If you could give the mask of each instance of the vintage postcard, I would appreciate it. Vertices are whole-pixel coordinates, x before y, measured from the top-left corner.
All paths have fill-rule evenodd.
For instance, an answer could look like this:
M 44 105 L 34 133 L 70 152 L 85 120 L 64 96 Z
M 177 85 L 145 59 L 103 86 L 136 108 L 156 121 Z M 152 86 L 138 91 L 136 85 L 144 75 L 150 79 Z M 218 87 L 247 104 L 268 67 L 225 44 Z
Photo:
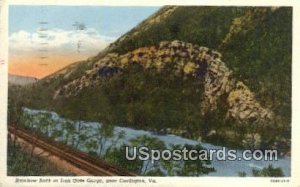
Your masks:
M 75 3 L 50 1 L 39 2 L 1 0 L 1 118 L 2 122 L 1 145 L 2 150 L 0 186 L 63 186 L 67 185 L 138 186 L 224 186 L 254 186 L 300 186 L 298 166 L 299 161 L 298 120 L 297 90 L 299 50 L 299 5 L 291 1 L 247 4 L 189 1 L 176 4 L 170 2 L 119 2 L 75 1 Z

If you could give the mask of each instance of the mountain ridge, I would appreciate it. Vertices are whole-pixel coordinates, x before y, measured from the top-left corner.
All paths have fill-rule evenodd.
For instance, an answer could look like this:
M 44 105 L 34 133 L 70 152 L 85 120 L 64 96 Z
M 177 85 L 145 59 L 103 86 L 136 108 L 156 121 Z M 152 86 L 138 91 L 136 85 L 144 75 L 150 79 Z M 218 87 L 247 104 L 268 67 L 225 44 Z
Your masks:
M 8 74 L 8 83 L 18 85 L 26 85 L 35 83 L 39 80 L 37 78 L 33 77 L 20 75 L 12 74 Z
M 166 6 L 140 24 L 95 56 L 67 67 L 59 72 L 41 80 L 30 89 L 24 91 L 25 102 L 28 107 L 53 110 L 67 117 L 85 120 L 98 120 L 104 123 L 122 124 L 141 129 L 159 130 L 165 128 L 182 129 L 195 138 L 200 135 L 208 141 L 213 141 L 237 144 L 244 147 L 252 141 L 260 148 L 265 148 L 277 144 L 290 145 L 291 97 L 291 25 L 292 11 L 290 7 L 195 7 Z M 164 41 L 176 41 L 218 50 L 222 55 L 222 60 L 225 64 L 227 75 L 223 74 L 212 76 L 210 84 L 204 84 L 193 76 L 187 75 L 181 77 L 171 76 L 168 70 L 159 72 L 134 66 L 123 69 L 123 74 L 111 66 L 105 69 L 97 69 L 94 73 L 102 74 L 102 83 L 83 88 L 77 95 L 70 97 L 55 97 L 65 85 L 69 85 L 73 80 L 75 84 L 84 86 L 78 80 L 87 75 L 87 71 L 92 70 L 98 62 L 106 58 L 113 63 L 119 58 L 136 50 L 148 50 L 153 46 L 158 46 Z M 251 108 L 261 108 L 269 112 L 255 111 L 256 115 L 264 114 L 271 119 L 259 124 L 251 117 L 250 107 L 239 103 L 252 103 Z M 205 89 L 211 96 L 211 101 L 203 102 L 205 99 L 193 93 L 205 93 Z M 193 71 L 195 64 L 186 62 L 182 70 Z M 233 77 L 235 80 L 233 85 L 221 83 Z M 199 112 L 199 108 L 210 109 L 204 113 Z M 149 84 L 144 85 L 143 81 L 148 79 Z M 172 102 L 166 98 L 176 98 Z M 109 76 L 110 72 L 116 76 Z M 231 115 L 227 115 L 228 110 Z
M 60 95 L 63 97 L 68 97 L 75 96 L 83 89 L 90 86 L 95 87 L 100 82 L 99 79 L 114 76 L 114 74 L 121 73 L 122 69 L 126 68 L 132 64 L 138 63 L 146 70 L 154 67 L 158 71 L 163 71 L 170 63 L 177 68 L 170 72 L 180 76 L 188 75 L 190 74 L 197 77 L 203 76 L 205 84 L 204 89 L 205 102 L 210 110 L 215 110 L 217 107 L 217 101 L 222 94 L 227 94 L 228 114 L 239 120 L 245 120 L 250 118 L 254 118 L 254 120 L 271 120 L 272 113 L 260 106 L 260 105 L 255 99 L 254 93 L 252 93 L 246 85 L 232 77 L 232 71 L 229 70 L 221 59 L 221 55 L 219 52 L 203 47 L 175 40 L 171 42 L 165 41 L 160 43 L 159 46 L 155 46 L 140 48 L 123 55 L 119 55 L 115 53 L 110 53 L 95 63 L 93 68 L 87 71 L 80 79 L 76 79 L 60 88 L 56 91 L 53 98 L 56 99 Z

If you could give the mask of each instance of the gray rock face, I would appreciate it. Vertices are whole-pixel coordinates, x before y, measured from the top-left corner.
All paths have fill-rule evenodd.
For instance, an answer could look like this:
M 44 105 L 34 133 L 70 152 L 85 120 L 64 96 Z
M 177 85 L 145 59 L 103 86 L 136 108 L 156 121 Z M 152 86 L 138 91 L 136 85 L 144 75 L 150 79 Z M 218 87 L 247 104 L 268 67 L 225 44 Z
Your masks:
M 86 71 L 85 75 L 78 79 L 76 79 L 60 88 L 55 92 L 54 99 L 60 96 L 68 97 L 77 95 L 82 89 L 91 86 L 96 86 L 100 83 L 99 79 L 108 78 L 116 74 L 122 73 L 122 70 L 134 63 L 140 64 L 145 69 L 154 68 L 158 71 L 162 71 L 169 63 L 174 63 L 174 73 L 179 76 L 190 75 L 197 77 L 203 77 L 205 82 L 204 85 L 204 92 L 205 100 L 204 105 L 207 110 L 213 110 L 217 108 L 217 104 L 220 96 L 225 95 L 227 96 L 226 101 L 228 105 L 228 115 L 238 120 L 243 121 L 247 120 L 254 121 L 264 121 L 272 118 L 272 112 L 269 110 L 264 108 L 256 101 L 254 93 L 243 83 L 237 80 L 233 77 L 232 72 L 221 59 L 222 55 L 217 51 L 176 40 L 171 42 L 167 41 L 162 42 L 157 46 L 153 46 L 140 48 L 123 55 L 119 55 L 115 53 L 111 53 L 107 55 L 94 64 L 92 69 Z

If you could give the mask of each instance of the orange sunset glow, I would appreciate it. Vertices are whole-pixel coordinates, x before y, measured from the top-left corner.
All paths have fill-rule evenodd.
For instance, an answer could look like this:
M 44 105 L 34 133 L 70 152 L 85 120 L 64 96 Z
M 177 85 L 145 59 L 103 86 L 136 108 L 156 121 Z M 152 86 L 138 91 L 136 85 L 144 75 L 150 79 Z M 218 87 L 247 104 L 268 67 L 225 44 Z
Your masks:
M 67 66 L 68 65 L 81 60 L 84 60 L 89 57 L 86 55 L 82 55 L 76 54 L 78 55 L 54 55 L 46 59 L 40 59 L 39 57 L 31 55 L 32 56 L 24 56 L 26 55 L 18 56 L 10 56 L 9 61 L 9 73 L 12 74 L 27 76 L 34 77 L 39 79 L 51 74 Z

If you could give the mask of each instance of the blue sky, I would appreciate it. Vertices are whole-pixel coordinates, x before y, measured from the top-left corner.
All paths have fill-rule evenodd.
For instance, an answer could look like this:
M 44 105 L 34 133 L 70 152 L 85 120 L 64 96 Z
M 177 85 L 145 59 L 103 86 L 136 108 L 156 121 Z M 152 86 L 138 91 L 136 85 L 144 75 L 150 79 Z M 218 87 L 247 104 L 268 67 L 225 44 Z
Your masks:
M 144 7 L 138 6 L 134 7 L 92 6 L 33 6 L 15 5 L 9 7 L 9 41 L 10 73 L 28 76 L 32 76 L 41 78 L 58 70 L 76 61 L 83 60 L 89 57 L 97 54 L 111 43 L 141 22 L 159 9 L 159 7 Z M 73 27 L 76 22 L 86 25 L 85 29 L 79 30 Z M 48 24 L 41 25 L 39 22 L 47 22 Z
M 111 6 L 31 6 L 18 5 L 9 7 L 9 34 L 10 50 L 13 55 L 38 53 L 41 49 L 41 43 L 47 43 L 47 51 L 54 53 L 73 53 L 78 52 L 77 48 L 80 44 L 80 52 L 84 53 L 88 56 L 102 50 L 112 42 L 127 32 L 139 23 L 157 11 L 161 7 L 134 6 L 136 7 L 125 6 L 121 7 Z M 86 25 L 86 29 L 82 30 L 77 30 L 74 26 L 75 22 Z M 40 22 L 47 22 L 47 24 L 41 25 Z
M 48 28 L 57 28 L 65 30 L 71 30 L 75 28 L 71 25 L 75 22 L 84 23 L 89 28 L 94 28 L 102 35 L 110 37 L 118 37 L 125 33 L 150 15 L 157 11 L 160 7 L 130 7 L 122 6 L 124 7 L 100 6 L 97 7 L 93 6 L 34 6 L 14 5 L 9 8 L 9 34 L 23 30 L 31 33 L 37 30 L 40 21 L 45 21 L 49 23 Z

